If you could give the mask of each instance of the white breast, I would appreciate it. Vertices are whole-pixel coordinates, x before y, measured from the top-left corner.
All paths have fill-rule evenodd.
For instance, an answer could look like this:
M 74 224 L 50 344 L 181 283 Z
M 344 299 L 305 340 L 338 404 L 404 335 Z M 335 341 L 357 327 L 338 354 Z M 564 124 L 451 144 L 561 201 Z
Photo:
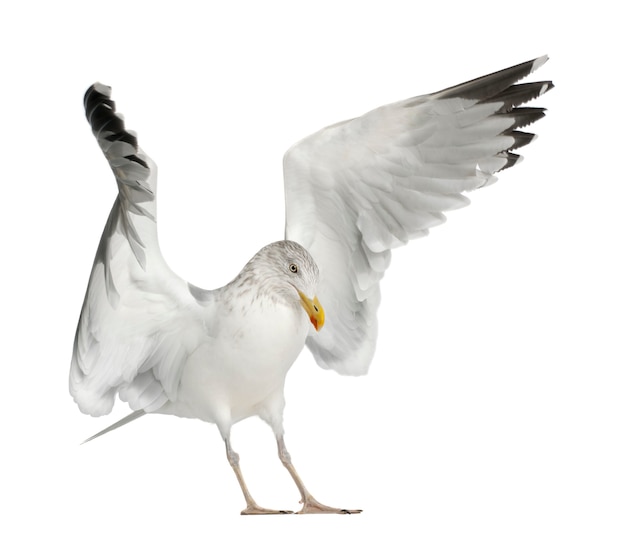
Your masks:
M 211 325 L 207 343 L 203 345 L 190 356 L 183 371 L 177 402 L 167 407 L 167 412 L 181 416 L 197 418 L 211 422 L 229 424 L 258 413 L 265 401 L 279 394 L 281 399 L 286 374 L 303 348 L 310 326 L 304 310 L 264 299 L 257 299 L 252 302 L 224 302 Z

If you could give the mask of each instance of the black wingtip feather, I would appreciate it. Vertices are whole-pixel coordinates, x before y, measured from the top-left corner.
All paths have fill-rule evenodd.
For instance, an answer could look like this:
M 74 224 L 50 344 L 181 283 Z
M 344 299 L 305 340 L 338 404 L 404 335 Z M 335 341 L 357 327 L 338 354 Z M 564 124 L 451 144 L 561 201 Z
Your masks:
M 518 128 L 522 128 L 531 124 L 539 120 L 545 116 L 546 108 L 526 107 L 518 107 L 510 110 L 506 112 L 506 116 L 509 117 L 514 118 L 514 124 L 504 133 L 510 133 Z
M 525 77 L 544 62 L 548 58 L 539 58 L 533 60 L 524 62 L 514 66 L 500 70 L 448 88 L 433 94 L 439 98 L 454 98 L 458 97 L 473 100 L 483 101 L 492 98 L 510 87 L 518 81 Z
M 522 160 L 521 156 L 510 151 L 525 146 L 535 139 L 536 135 L 518 130 L 529 125 L 545 116 L 545 109 L 536 107 L 517 107 L 542 95 L 553 88 L 554 84 L 550 81 L 545 81 L 526 83 L 516 83 L 521 79 L 528 75 L 547 61 L 548 57 L 544 56 L 469 81 L 440 91 L 431 95 L 438 99 L 459 98 L 470 100 L 480 104 L 488 104 L 495 103 L 501 105 L 495 114 L 513 118 L 513 124 L 500 134 L 513 137 L 513 143 L 508 150 L 498 154 L 506 159 L 506 163 L 498 172 L 511 167 Z
M 527 145 L 535 139 L 537 135 L 530 133 L 516 130 L 509 133 L 509 136 L 513 137 L 515 143 L 509 148 L 512 150 L 520 148 Z
M 520 154 L 516 154 L 511 152 L 506 152 L 505 154 L 507 159 L 507 163 L 497 172 L 501 172 L 513 166 L 519 162 L 521 158 Z
M 149 169 L 149 167 L 147 163 L 139 157 L 136 155 L 132 154 L 130 155 L 124 156 L 127 160 L 135 162 L 147 169 Z M 107 139 L 108 141 L 108 136 Z
M 517 84 L 513 85 L 493 96 L 483 101 L 484 103 L 501 102 L 503 105 L 499 112 L 505 112 L 523 104 L 540 96 L 554 87 L 553 83 L 549 81 L 541 81 L 539 82 Z
M 125 129 L 125 125 L 123 120 L 116 112 L 115 102 L 111 98 L 111 88 L 102 84 L 96 83 L 91 86 L 86 92 L 84 98 L 85 114 L 92 128 L 93 133 L 98 136 L 104 131 L 112 132 L 104 138 L 109 142 L 121 141 L 131 145 L 136 149 L 138 148 L 137 138 Z M 145 162 L 141 162 L 142 166 L 146 166 Z

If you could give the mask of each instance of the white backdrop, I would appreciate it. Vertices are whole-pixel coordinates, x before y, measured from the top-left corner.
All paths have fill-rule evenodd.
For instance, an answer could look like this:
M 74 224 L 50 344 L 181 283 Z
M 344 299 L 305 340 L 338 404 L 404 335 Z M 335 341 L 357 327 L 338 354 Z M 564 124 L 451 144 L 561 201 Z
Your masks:
M 24 2 L 3 8 L 1 27 L 3 113 L 0 127 L 2 162 L 2 409 L 0 529 L 6 531 L 56 530 L 73 531 L 341 531 L 349 528 L 439 532 L 623 531 L 626 469 L 624 304 L 625 300 L 623 126 L 621 31 L 608 1 L 595 2 L 592 10 L 532 0 L 514 5 L 504 2 L 209 2 L 174 2 Z M 163 253 L 175 271 L 196 285 L 211 288 L 227 283 L 262 245 L 283 237 L 282 154 L 292 143 L 322 127 L 389 102 L 432 91 L 548 53 L 552 58 L 532 79 L 552 79 L 557 87 L 540 99 L 549 115 L 531 128 L 540 138 L 522 151 L 526 161 L 501 175 L 499 184 L 471 195 L 472 206 L 449 215 L 448 223 L 396 253 L 383 284 L 378 351 L 368 377 L 346 378 L 320 369 L 305 351 L 287 378 L 286 438 L 296 466 L 316 497 L 327 504 L 365 509 L 360 516 L 239 517 L 243 501 L 215 426 L 163 416 L 147 417 L 82 447 L 80 441 L 129 412 L 122 404 L 105 420 L 81 416 L 66 390 L 74 330 L 98 239 L 115 194 L 114 180 L 82 114 L 82 93 L 95 80 L 112 86 L 119 109 L 159 167 L 159 224 Z M 298 509 L 298 493 L 276 456 L 271 430 L 255 419 L 234 427 L 233 442 L 253 494 L 261 505 Z

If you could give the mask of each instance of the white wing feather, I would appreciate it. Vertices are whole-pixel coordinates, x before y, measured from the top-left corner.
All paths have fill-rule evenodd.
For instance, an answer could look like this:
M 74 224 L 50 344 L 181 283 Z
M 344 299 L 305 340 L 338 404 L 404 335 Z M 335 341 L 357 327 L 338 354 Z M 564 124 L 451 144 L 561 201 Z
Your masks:
M 347 374 L 366 373 L 374 353 L 377 333 L 376 313 L 380 300 L 379 283 L 390 262 L 392 249 L 428 233 L 429 229 L 446 221 L 443 212 L 469 205 L 464 193 L 495 182 L 493 173 L 513 165 L 522 158 L 509 151 L 529 143 L 535 136 L 515 130 L 543 117 L 543 109 L 516 107 L 552 88 L 550 81 L 513 85 L 546 61 L 545 56 L 439 92 L 380 107 L 360 117 L 325 128 L 294 145 L 285 155 L 284 164 L 286 207 L 286 238 L 298 242 L 308 249 L 318 264 L 321 276 L 319 297 L 326 310 L 326 325 L 321 331 L 308 337 L 307 344 L 320 365 Z
M 115 106 L 110 97 L 110 88 L 97 83 L 85 95 L 85 105 L 87 116 L 100 146 L 116 176 L 119 192 L 104 230 L 95 259 L 77 329 L 70 374 L 70 391 L 82 412 L 97 416 L 110 413 L 117 393 L 134 410 L 154 411 L 176 397 L 179 380 L 185 360 L 202 342 L 204 334 L 197 303 L 191 294 L 187 284 L 170 270 L 161 256 L 157 240 L 156 219 L 156 167 L 137 145 L 136 136 L 125 129 L 121 116 L 115 114 Z

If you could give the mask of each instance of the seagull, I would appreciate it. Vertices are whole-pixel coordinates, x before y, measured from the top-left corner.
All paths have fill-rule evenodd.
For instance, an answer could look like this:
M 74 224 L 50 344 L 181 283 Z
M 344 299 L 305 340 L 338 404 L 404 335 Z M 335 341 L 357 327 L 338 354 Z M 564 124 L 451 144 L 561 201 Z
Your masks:
M 465 193 L 495 183 L 495 174 L 522 161 L 514 151 L 537 137 L 520 129 L 543 117 L 546 109 L 521 106 L 552 88 L 552 81 L 517 83 L 548 60 L 545 56 L 436 92 L 385 105 L 358 117 L 326 127 L 292 146 L 283 157 L 286 210 L 285 238 L 261 248 L 228 285 L 208 291 L 183 280 L 168 267 L 157 240 L 156 166 L 138 145 L 136 133 L 128 130 L 111 97 L 111 88 L 97 82 L 86 91 L 84 102 L 87 119 L 117 181 L 118 193 L 98 246 L 76 332 L 69 378 L 69 390 L 81 412 L 94 416 L 109 414 L 117 397 L 131 408 L 131 414 L 90 438 L 86 442 L 147 414 L 167 414 L 215 423 L 224 442 L 227 458 L 239 482 L 246 506 L 241 514 L 251 515 L 288 513 L 259 506 L 247 487 L 230 436 L 233 424 L 256 415 L 273 429 L 280 460 L 297 486 L 302 504 L 299 514 L 361 512 L 323 504 L 313 497 L 295 469 L 285 443 L 283 419 L 285 378 L 305 344 L 320 366 L 347 375 L 365 375 L 375 352 L 381 280 L 390 263 L 391 250 L 429 233 L 429 229 L 446 221 L 443 212 L 468 205 Z

